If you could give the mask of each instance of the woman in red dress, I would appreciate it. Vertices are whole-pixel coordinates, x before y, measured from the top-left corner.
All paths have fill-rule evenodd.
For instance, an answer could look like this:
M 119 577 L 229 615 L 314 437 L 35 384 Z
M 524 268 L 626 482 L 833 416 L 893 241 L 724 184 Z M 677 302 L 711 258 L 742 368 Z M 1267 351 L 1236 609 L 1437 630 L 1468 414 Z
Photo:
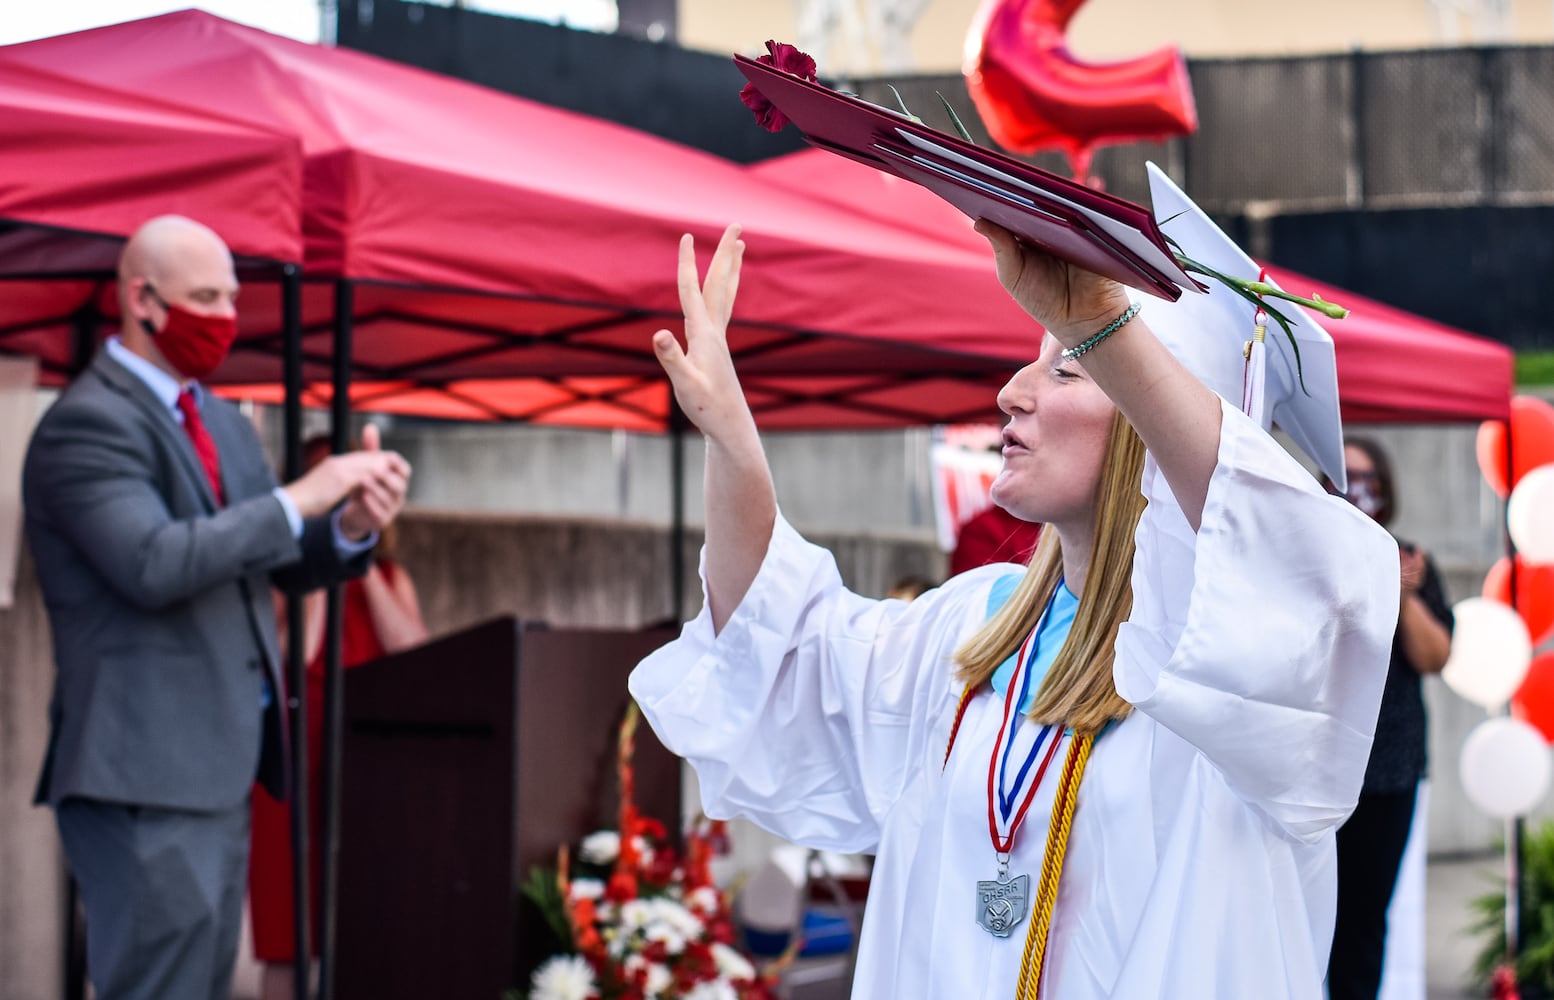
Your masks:
M 261 1000 L 293 1000 L 294 972 L 293 872 L 290 839 L 290 808 L 256 785 L 253 793 L 249 893 L 255 958 L 262 964 Z M 365 575 L 346 584 L 342 622 L 342 666 L 347 669 L 422 643 L 428 637 L 413 582 L 408 572 L 394 560 L 397 536 L 392 524 L 380 537 L 373 564 Z M 321 760 L 326 593 L 318 591 L 305 598 L 303 639 L 307 665 L 308 783 L 312 824 L 310 843 L 313 894 L 310 923 L 317 949 L 317 909 Z M 310 468 L 330 453 L 327 438 L 313 438 L 305 446 L 306 465 Z M 284 602 L 277 602 L 282 649 L 286 647 L 288 633 Z

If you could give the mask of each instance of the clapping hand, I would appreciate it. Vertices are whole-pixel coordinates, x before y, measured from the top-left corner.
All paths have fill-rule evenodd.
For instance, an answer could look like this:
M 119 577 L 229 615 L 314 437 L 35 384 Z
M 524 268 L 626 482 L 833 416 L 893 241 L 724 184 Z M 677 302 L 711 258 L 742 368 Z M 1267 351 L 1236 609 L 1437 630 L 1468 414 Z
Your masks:
M 303 518 L 310 519 L 326 513 L 342 503 L 340 529 L 349 540 L 360 541 L 390 522 L 403 506 L 411 474 L 410 464 L 398 453 L 382 450 L 378 429 L 370 425 L 364 429 L 362 450 L 327 457 L 298 479 L 286 485 L 284 489 Z
M 340 515 L 340 530 L 346 538 L 358 541 L 385 527 L 397 516 L 404 504 L 409 482 L 410 465 L 396 453 L 382 451 L 378 428 L 370 424 L 363 429 L 361 451 L 352 454 L 371 457 L 376 463 L 350 493 Z
M 1426 556 L 1422 550 L 1411 546 L 1400 547 L 1401 590 L 1404 594 L 1415 593 L 1422 587 L 1425 572 Z

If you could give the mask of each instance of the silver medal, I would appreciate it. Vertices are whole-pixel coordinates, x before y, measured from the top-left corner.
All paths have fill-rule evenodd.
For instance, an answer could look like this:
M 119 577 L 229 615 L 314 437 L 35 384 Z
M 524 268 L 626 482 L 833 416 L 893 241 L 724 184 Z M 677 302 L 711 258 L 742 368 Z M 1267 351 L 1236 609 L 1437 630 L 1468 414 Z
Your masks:
M 1026 917 L 1029 907 L 1029 875 L 1021 875 L 1010 878 L 1006 871 L 1001 871 L 997 880 L 979 880 L 977 884 L 977 923 L 995 937 L 1007 938 Z

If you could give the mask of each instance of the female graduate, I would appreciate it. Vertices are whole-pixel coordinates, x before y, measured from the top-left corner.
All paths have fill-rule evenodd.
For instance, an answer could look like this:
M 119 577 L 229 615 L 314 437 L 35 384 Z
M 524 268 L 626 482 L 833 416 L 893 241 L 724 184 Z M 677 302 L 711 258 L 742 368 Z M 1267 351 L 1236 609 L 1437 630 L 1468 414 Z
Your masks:
M 845 590 L 830 553 L 806 542 L 778 513 L 768 466 L 725 341 L 745 246 L 731 226 L 700 283 L 690 236 L 681 242 L 678 275 L 687 346 L 660 330 L 653 344 L 682 407 L 706 437 L 705 607 L 681 635 L 638 665 L 629 687 L 663 743 L 695 765 L 708 816 L 743 816 L 799 844 L 876 856 L 852 995 L 895 999 L 1028 998 L 1319 999 L 1334 919 L 1334 831 L 1356 804 L 1398 612 L 1398 547 L 1343 499 L 1332 497 L 1253 420 L 1225 401 L 1172 352 L 1233 356 L 1209 380 L 1234 369 L 1237 394 L 1252 311 L 1224 289 L 1136 309 L 1121 286 L 1028 249 L 996 226 L 977 224 L 992 245 L 1001 284 L 1047 333 L 1032 332 L 1034 360 L 996 398 L 1008 419 L 994 501 L 1019 517 L 1048 524 L 1028 568 L 1004 564 L 971 570 L 910 603 L 870 600 Z M 1290 399 L 1336 416 L 1336 388 L 1315 349 Z M 1175 235 L 1199 261 L 1238 251 L 1198 212 Z M 1270 367 L 1270 393 L 1289 376 Z

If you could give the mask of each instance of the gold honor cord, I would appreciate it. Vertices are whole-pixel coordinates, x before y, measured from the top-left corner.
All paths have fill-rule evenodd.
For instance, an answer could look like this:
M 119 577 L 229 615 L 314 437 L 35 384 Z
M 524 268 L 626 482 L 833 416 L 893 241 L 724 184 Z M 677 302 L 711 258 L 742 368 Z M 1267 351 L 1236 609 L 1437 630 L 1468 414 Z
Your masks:
M 968 706 L 976 690 L 976 686 L 968 683 L 958 703 L 952 726 L 941 767 L 941 773 L 945 770 L 958 734 L 959 729 Z
M 1077 800 L 1077 793 L 1094 740 L 1093 733 L 1072 739 L 1054 803 L 1033 919 L 1028 929 L 1015 1000 L 1035 1000 L 1039 995 L 1047 941 Z

